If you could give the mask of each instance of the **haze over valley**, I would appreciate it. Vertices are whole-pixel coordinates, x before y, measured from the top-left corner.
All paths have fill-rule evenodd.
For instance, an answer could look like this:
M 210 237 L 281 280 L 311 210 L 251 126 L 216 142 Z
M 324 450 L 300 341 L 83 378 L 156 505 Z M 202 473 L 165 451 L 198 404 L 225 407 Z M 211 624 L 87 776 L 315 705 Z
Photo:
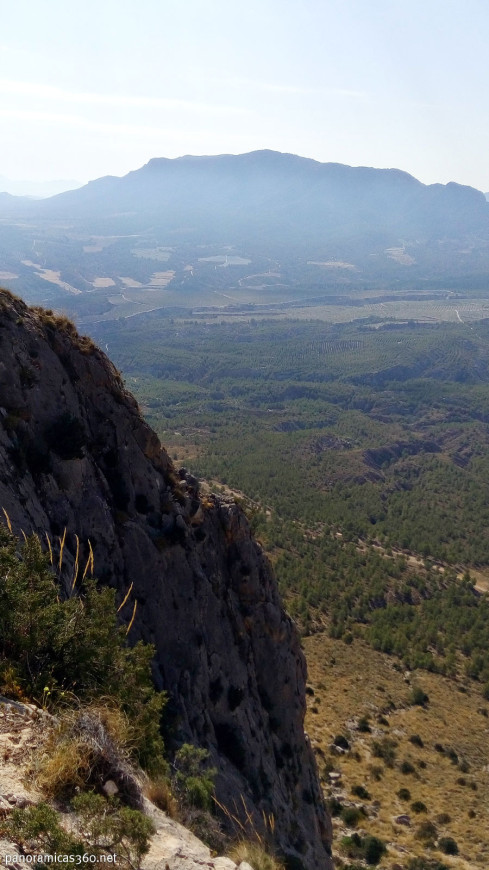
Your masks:
M 126 176 L 97 179 L 82 188 L 40 201 L 0 196 L 2 280 L 15 290 L 18 285 L 27 301 L 61 308 L 84 324 L 136 315 L 147 310 L 203 312 L 227 314 L 305 309 L 329 320 L 391 312 L 409 317 L 411 308 L 414 318 L 471 319 L 483 312 L 489 259 L 489 206 L 481 192 L 459 185 L 423 185 L 405 172 L 320 163 L 293 155 L 262 151 L 248 154 L 154 160 Z

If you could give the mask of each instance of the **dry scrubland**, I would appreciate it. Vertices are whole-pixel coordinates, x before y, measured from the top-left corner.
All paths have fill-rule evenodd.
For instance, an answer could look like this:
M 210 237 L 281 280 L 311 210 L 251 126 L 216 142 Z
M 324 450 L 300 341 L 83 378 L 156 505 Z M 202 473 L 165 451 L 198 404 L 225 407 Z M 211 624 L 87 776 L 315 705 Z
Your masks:
M 451 681 L 441 676 L 421 671 L 410 674 L 399 669 L 398 661 L 374 651 L 358 639 L 351 646 L 321 634 L 303 639 L 309 670 L 308 708 L 306 727 L 315 749 L 325 796 L 338 798 L 342 805 L 364 807 L 367 814 L 359 820 L 356 830 L 380 837 L 388 846 L 388 852 L 381 861 L 380 867 L 402 866 L 411 855 L 430 856 L 457 870 L 486 868 L 489 864 L 489 704 L 483 701 L 478 685 Z M 419 827 L 428 820 L 435 825 L 438 837 L 452 837 L 459 846 L 459 855 L 449 857 L 419 838 Z M 340 839 L 353 831 L 337 815 L 334 820 L 334 854 L 348 864 Z M 374 745 L 387 739 L 395 741 L 393 767 L 374 755 Z M 410 699 L 413 688 L 420 686 L 430 699 L 425 706 L 413 705 Z M 351 748 L 343 752 L 331 746 L 338 735 L 345 736 Z M 362 799 L 351 792 L 355 786 L 363 786 L 371 797 Z M 361 717 L 368 717 L 370 732 L 358 730 Z M 402 762 L 410 762 L 415 772 L 402 773 Z M 427 811 L 415 812 L 410 806 L 422 801 Z M 401 814 L 409 817 L 410 825 L 395 823 Z M 402 800 L 397 793 L 403 788 L 409 790 L 410 797 Z M 413 736 L 422 739 L 411 742 Z

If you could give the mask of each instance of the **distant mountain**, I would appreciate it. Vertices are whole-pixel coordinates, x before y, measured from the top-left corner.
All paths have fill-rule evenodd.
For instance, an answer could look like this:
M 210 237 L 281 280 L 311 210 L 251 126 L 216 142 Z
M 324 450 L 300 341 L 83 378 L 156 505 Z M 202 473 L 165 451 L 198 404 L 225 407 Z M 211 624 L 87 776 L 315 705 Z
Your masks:
M 0 192 L 0 208 L 8 207 L 10 205 L 15 201 L 20 198 L 10 193 L 5 191 L 6 192 Z
M 5 192 L 17 196 L 25 196 L 37 198 L 44 198 L 53 196 L 64 191 L 76 189 L 82 186 L 82 182 L 71 180 L 34 181 L 24 180 L 12 180 L 0 174 L 0 192 Z
M 442 237 L 489 230 L 489 212 L 484 195 L 472 188 L 453 183 L 426 186 L 407 173 L 394 169 L 383 170 L 319 162 L 289 154 L 257 150 L 250 154 L 152 159 L 143 167 L 121 178 L 108 176 L 92 182 L 76 191 L 63 193 L 44 203 L 44 214 L 83 217 L 96 213 L 106 218 L 130 214 L 136 225 L 149 216 L 167 229 L 221 236 L 223 229 L 230 236 L 237 233 L 252 239 L 265 229 L 270 239 L 278 239 L 284 233 L 298 242 L 311 238 L 317 241 L 376 233 L 394 242 L 401 236 L 417 238 Z
M 105 176 L 77 189 L 38 201 L 0 196 L 0 274 L 15 274 L 29 301 L 58 305 L 68 298 L 70 311 L 84 317 L 121 317 L 157 307 L 180 307 L 270 304 L 365 288 L 436 290 L 485 286 L 489 272 L 489 205 L 482 191 L 453 183 L 425 185 L 404 171 L 327 163 L 271 151 L 256 151 L 248 154 L 154 159 L 123 177 Z

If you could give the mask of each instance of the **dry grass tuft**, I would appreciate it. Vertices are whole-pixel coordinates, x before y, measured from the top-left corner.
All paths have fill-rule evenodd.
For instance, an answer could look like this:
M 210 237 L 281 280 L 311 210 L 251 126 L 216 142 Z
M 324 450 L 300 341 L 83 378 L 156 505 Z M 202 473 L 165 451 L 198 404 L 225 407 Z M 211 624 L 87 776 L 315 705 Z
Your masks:
M 112 780 L 118 788 L 120 797 L 131 806 L 138 808 L 142 807 L 142 789 L 140 778 L 129 762 L 129 748 L 131 740 L 131 730 L 126 718 L 120 711 L 112 707 L 98 705 L 67 712 L 54 721 L 32 761 L 31 774 L 37 786 L 50 798 L 69 798 L 80 789 L 92 788 L 100 792 L 107 780 Z
M 84 354 L 90 354 L 97 350 L 97 346 L 89 336 L 80 335 L 74 322 L 70 317 L 65 314 L 57 312 L 37 306 L 33 306 L 31 310 L 37 315 L 40 323 L 49 330 L 69 336 L 75 346 Z
M 260 833 L 242 795 L 239 807 L 235 801 L 234 812 L 222 804 L 214 796 L 214 801 L 226 818 L 236 833 L 237 837 L 236 841 L 229 851 L 229 857 L 237 863 L 248 862 L 256 870 L 285 870 L 284 865 L 273 855 L 268 847 L 268 843 L 273 837 L 275 822 L 273 815 L 268 816 L 263 812 L 263 828 L 264 834 Z
M 86 785 L 90 780 L 93 762 L 92 754 L 84 741 L 65 736 L 61 739 L 56 739 L 60 736 L 52 734 L 50 739 L 44 744 L 42 756 L 37 760 L 38 767 L 35 773 L 36 784 L 48 798 L 62 797 L 74 794 L 78 790 Z
M 266 852 L 260 843 L 243 840 L 236 844 L 229 852 L 229 857 L 238 865 L 242 862 L 246 862 L 252 866 L 254 870 L 284 870 L 284 865 L 275 858 Z
M 179 809 L 178 804 L 171 790 L 171 786 L 167 779 L 163 778 L 157 778 L 148 783 L 144 790 L 145 796 L 156 806 L 167 814 L 171 819 L 179 819 Z

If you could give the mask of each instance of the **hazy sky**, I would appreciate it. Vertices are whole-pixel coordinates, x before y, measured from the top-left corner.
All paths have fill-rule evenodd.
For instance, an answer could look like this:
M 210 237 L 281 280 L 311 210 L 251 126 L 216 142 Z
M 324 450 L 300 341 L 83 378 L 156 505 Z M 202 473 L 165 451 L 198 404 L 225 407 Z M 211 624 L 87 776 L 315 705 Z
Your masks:
M 82 181 L 108 174 L 121 175 L 142 165 L 152 157 L 243 152 L 265 147 L 326 161 L 404 169 L 426 183 L 454 180 L 489 192 L 489 0 L 245 0 L 82 0 L 0 0 L 0 174 L 16 179 L 76 178 Z

